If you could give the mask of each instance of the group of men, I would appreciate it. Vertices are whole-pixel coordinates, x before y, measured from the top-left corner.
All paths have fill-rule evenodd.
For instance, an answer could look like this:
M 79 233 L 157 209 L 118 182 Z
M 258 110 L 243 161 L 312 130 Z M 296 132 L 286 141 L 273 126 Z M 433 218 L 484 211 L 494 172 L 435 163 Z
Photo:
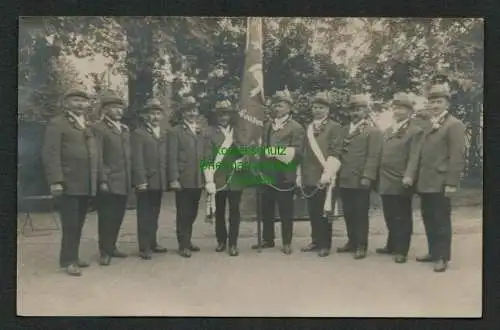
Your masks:
M 268 166 L 262 166 L 256 175 L 270 179 L 262 182 L 262 199 L 263 241 L 252 249 L 275 247 L 274 218 L 277 204 L 282 228 L 282 252 L 287 255 L 292 253 L 294 195 L 299 187 L 307 198 L 312 240 L 302 251 L 317 251 L 320 257 L 329 256 L 332 245 L 332 225 L 327 216 L 338 196 L 342 201 L 349 242 L 336 251 L 353 253 L 355 259 L 365 259 L 368 243 L 370 191 L 375 189 L 382 197 L 384 214 L 389 232 L 386 247 L 377 249 L 378 253 L 393 255 L 396 263 L 406 262 L 412 231 L 412 199 L 415 192 L 421 196 L 421 208 L 428 240 L 428 254 L 416 260 L 424 262 L 434 262 L 434 271 L 441 272 L 446 270 L 451 248 L 450 194 L 456 191 L 464 165 L 465 128 L 461 122 L 449 113 L 450 93 L 446 85 L 431 86 L 428 94 L 429 104 L 426 112 L 414 113 L 414 103 L 406 93 L 397 93 L 392 103 L 395 124 L 383 132 L 369 121 L 369 100 L 362 95 L 351 95 L 349 108 L 350 124 L 344 127 L 330 118 L 331 103 L 326 93 L 318 93 L 311 102 L 312 122 L 305 129 L 290 116 L 294 101 L 287 92 L 277 92 L 271 99 L 272 120 L 265 124 L 262 137 L 263 153 L 259 159 Z M 215 214 L 216 252 L 227 251 L 230 256 L 237 256 L 242 191 L 248 185 L 250 175 L 241 164 L 249 158 L 240 152 L 235 140 L 233 119 L 237 112 L 229 100 L 218 101 L 214 110 L 214 124 L 205 129 L 198 125 L 199 109 L 194 97 L 184 97 L 178 109 L 182 118 L 180 124 L 168 129 L 160 126 L 165 111 L 157 100 L 151 99 L 137 111 L 142 121 L 132 132 L 121 121 L 125 107 L 124 100 L 109 92 L 100 98 L 101 122 L 89 126 L 84 119 L 89 105 L 89 95 L 82 90 L 71 90 L 63 99 L 64 113 L 48 123 L 42 155 L 51 192 L 60 199 L 59 208 L 62 225 L 60 264 L 69 275 L 79 276 L 88 263 L 79 259 L 79 244 L 89 202 L 93 197 L 97 202 L 100 264 L 107 267 L 113 258 L 123 258 L 127 255 L 116 248 L 116 242 L 126 209 L 127 197 L 133 190 L 137 197 L 137 226 L 139 254 L 142 259 L 150 260 L 154 253 L 164 253 L 168 250 L 157 243 L 157 232 L 163 192 L 175 191 L 177 244 L 179 256 L 187 258 L 201 249 L 192 243 L 192 228 L 198 212 L 201 195 L 205 189 Z M 204 161 L 229 165 L 214 167 L 200 166 Z M 285 153 L 272 153 L 267 147 L 279 147 Z M 226 204 L 229 204 L 229 229 L 226 223 Z M 213 151 L 222 149 L 228 151 L 220 154 Z

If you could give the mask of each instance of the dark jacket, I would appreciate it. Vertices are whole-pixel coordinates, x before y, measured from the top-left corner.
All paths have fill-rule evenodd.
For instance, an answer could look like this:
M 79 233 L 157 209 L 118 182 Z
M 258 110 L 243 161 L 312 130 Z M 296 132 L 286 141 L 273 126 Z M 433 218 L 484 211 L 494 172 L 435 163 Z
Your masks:
M 167 166 L 168 148 L 167 143 L 167 131 L 161 128 L 161 133 L 159 138 L 156 137 L 150 127 L 144 124 L 140 124 L 131 134 L 132 168 L 132 184 L 135 187 L 141 184 L 148 184 L 148 190 L 165 191 L 168 189 Z
M 368 125 L 358 130 L 349 135 L 349 126 L 345 127 L 343 152 L 341 162 L 342 164 L 338 176 L 338 185 L 342 188 L 363 189 L 361 182 L 361 178 L 368 178 L 374 185 L 377 179 L 380 159 L 382 150 L 383 139 L 383 135 L 379 128 Z
M 169 135 L 169 167 L 169 178 L 170 182 L 179 181 L 182 188 L 204 188 L 205 182 L 201 168 L 201 163 L 204 158 L 205 131 L 203 129 L 195 135 L 186 124 L 182 123 L 173 128 Z
M 413 192 L 413 189 L 404 189 L 402 183 L 403 177 L 409 177 L 416 183 L 418 164 L 424 132 L 420 127 L 419 127 L 408 122 L 395 133 L 391 127 L 385 131 L 383 148 L 379 173 L 379 178 L 377 190 L 382 195 L 398 195 Z
M 46 129 L 44 144 L 42 151 L 42 158 L 49 184 L 62 184 L 64 189 L 63 193 L 67 195 L 82 196 L 95 196 L 97 191 L 98 181 L 103 172 L 100 169 L 98 144 L 91 127 L 83 128 L 67 113 L 56 117 L 51 120 Z
M 443 191 L 445 185 L 458 187 L 459 185 L 462 172 L 465 166 L 465 127 L 462 122 L 449 113 L 440 127 L 436 129 L 432 128 L 426 134 L 423 141 L 421 155 L 419 163 L 419 172 L 417 186 L 418 193 L 438 193 Z
M 132 186 L 131 175 L 131 161 L 130 133 L 127 125 L 121 125 L 121 133 L 108 119 L 104 119 L 93 126 L 95 134 L 99 144 L 101 153 L 102 175 L 101 182 L 106 182 L 111 193 L 121 195 L 128 195 Z

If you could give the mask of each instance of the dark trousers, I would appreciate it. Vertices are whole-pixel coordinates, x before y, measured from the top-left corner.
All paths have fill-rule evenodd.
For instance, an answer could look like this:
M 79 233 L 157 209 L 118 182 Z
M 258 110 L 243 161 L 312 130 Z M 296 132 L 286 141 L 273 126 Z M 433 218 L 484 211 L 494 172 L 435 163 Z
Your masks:
M 332 241 L 332 225 L 324 215 L 324 204 L 326 196 L 326 189 L 322 189 L 317 191 L 314 195 L 307 199 L 308 212 L 309 214 L 311 229 L 312 243 L 321 249 L 331 249 Z M 306 186 L 304 188 L 304 192 L 309 195 L 317 188 Z
M 341 188 L 340 192 L 342 201 L 348 239 L 348 244 L 354 248 L 359 249 L 366 250 L 368 243 L 369 223 L 370 189 L 361 189 Z
M 263 231 L 263 240 L 270 243 L 274 242 L 275 236 L 274 226 L 275 210 L 275 206 L 277 203 L 281 224 L 283 246 L 291 244 L 293 233 L 294 199 L 293 201 L 294 191 L 276 191 L 274 188 L 266 186 L 262 194 L 262 209 Z
M 229 240 L 229 246 L 237 246 L 237 241 L 239 233 L 240 219 L 240 206 L 242 191 L 223 190 L 216 193 L 216 219 L 215 226 L 217 242 L 220 244 L 225 244 Z M 226 201 L 228 201 L 229 207 L 229 236 L 225 219 L 226 212 Z
M 158 221 L 161 208 L 162 195 L 162 191 L 145 191 L 143 192 L 137 192 L 137 223 L 138 239 L 139 251 L 144 252 L 154 250 L 157 246 L 157 239 Z
M 383 212 L 388 231 L 388 235 L 386 247 L 390 251 L 394 253 L 406 256 L 409 250 L 412 232 L 413 223 L 412 210 L 412 195 L 382 195 Z
M 175 192 L 176 214 L 176 232 L 179 249 L 188 249 L 191 245 L 192 231 L 193 225 L 198 213 L 199 203 L 201 196 L 202 189 L 194 188 L 186 188 Z
M 90 196 L 76 196 L 62 195 L 58 201 L 58 205 L 62 226 L 62 237 L 59 262 L 61 267 L 66 267 L 77 262 L 79 259 L 79 250 L 82 231 L 90 201 Z
M 451 216 L 451 210 L 450 199 L 443 194 L 445 193 L 430 193 L 428 194 L 421 194 L 421 212 L 428 242 L 429 253 L 433 258 L 434 260 L 443 259 L 448 262 L 451 257 L 451 243 L 452 239 Z
M 128 196 L 108 193 L 99 193 L 97 197 L 98 228 L 99 244 L 99 248 L 101 255 L 111 256 L 116 248 L 116 243 L 121 225 L 122 224 L 126 209 Z

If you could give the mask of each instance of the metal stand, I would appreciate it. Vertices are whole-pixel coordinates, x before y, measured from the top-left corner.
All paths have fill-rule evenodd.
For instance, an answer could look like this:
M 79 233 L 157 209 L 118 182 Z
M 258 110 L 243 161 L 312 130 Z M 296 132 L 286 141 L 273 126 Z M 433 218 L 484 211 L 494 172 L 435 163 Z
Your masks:
M 32 232 L 44 232 L 49 231 L 60 230 L 60 226 L 54 209 L 54 204 L 53 196 L 47 195 L 49 196 L 36 196 L 24 197 L 23 200 L 28 202 L 33 201 L 51 201 L 51 221 L 54 226 L 47 228 L 37 228 L 34 226 L 33 219 L 30 212 L 28 207 L 28 210 L 24 212 L 24 221 L 22 226 L 21 233 L 24 236 L 35 236 L 50 235 L 50 233 L 40 233 L 37 235 L 26 235 L 26 228 L 28 225 Z

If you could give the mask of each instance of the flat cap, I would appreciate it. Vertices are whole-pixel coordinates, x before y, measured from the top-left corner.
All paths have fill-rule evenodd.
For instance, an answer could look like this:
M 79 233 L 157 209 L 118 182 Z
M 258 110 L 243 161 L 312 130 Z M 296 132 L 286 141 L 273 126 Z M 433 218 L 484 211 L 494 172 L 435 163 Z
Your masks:
M 413 110 L 414 106 L 414 102 L 413 101 L 407 93 L 400 92 L 395 94 L 394 94 L 392 102 L 393 105 L 403 106 L 409 108 Z
M 350 97 L 349 101 L 349 105 L 352 106 L 359 106 L 368 107 L 370 103 L 370 99 L 368 95 L 362 94 L 352 94 Z
M 125 105 L 125 101 L 119 96 L 116 94 L 112 92 L 105 92 L 107 93 L 103 93 L 100 97 L 100 103 L 101 107 L 103 107 L 110 104 L 116 104 Z
M 428 99 L 435 98 L 441 98 L 441 97 L 449 99 L 451 98 L 451 93 L 448 85 L 446 84 L 435 84 L 430 87 L 428 91 L 427 96 Z
M 280 102 L 285 102 L 291 105 L 293 105 L 293 99 L 288 90 L 285 90 L 281 91 L 277 91 L 271 98 L 270 105 Z
M 329 107 L 331 106 L 331 101 L 327 92 L 323 91 L 315 94 L 312 99 L 312 103 L 317 103 L 325 105 Z
M 225 99 L 226 100 L 217 101 L 215 105 L 215 110 L 219 112 L 232 111 L 233 109 L 231 102 L 229 100 Z
M 82 88 L 72 88 L 64 94 L 63 99 L 66 99 L 72 97 L 82 97 L 88 99 L 90 99 L 90 95 Z
M 154 98 L 152 98 L 148 100 L 147 101 L 143 108 L 140 108 L 138 112 L 142 113 L 146 113 L 150 111 L 156 110 L 160 110 L 162 111 L 164 110 L 159 100 Z

